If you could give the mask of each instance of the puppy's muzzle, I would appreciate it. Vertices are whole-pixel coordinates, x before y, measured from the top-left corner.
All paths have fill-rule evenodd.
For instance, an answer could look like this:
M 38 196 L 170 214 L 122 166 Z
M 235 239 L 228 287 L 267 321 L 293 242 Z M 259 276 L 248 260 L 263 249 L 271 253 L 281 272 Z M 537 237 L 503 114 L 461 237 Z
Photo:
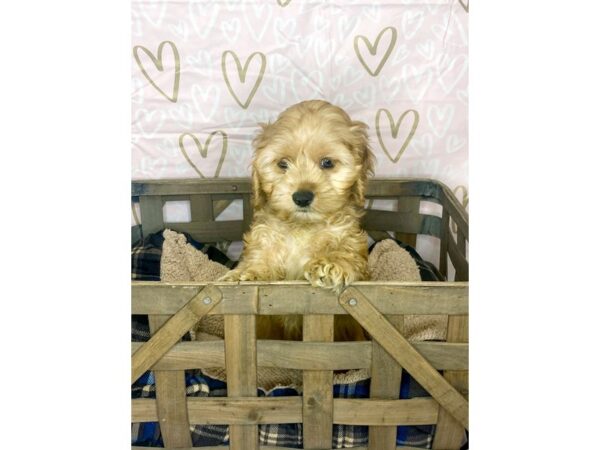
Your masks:
M 305 207 L 309 206 L 312 202 L 314 198 L 314 193 L 310 191 L 296 191 L 292 196 L 292 198 L 295 204 L 301 207 Z

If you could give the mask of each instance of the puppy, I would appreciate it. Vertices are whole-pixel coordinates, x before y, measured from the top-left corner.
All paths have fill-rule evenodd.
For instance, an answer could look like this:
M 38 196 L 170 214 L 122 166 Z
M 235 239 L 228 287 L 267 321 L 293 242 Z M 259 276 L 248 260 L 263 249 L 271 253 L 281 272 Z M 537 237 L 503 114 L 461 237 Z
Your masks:
M 224 281 L 279 280 L 309 280 L 312 285 L 332 290 L 339 294 L 346 285 L 354 281 L 368 279 L 367 261 L 368 251 L 367 234 L 360 228 L 360 220 L 364 213 L 365 191 L 368 176 L 373 172 L 374 158 L 368 144 L 367 125 L 353 120 L 340 108 L 322 100 L 312 100 L 299 103 L 282 112 L 273 124 L 261 124 L 262 130 L 253 142 L 255 151 L 252 166 L 252 181 L 254 214 L 251 228 L 244 236 L 244 248 L 239 265 L 223 277 Z M 299 316 L 271 317 L 259 315 L 258 336 L 298 340 L 302 335 L 302 322 Z M 350 316 L 337 316 L 335 327 L 334 340 L 365 340 L 365 335 L 361 327 Z

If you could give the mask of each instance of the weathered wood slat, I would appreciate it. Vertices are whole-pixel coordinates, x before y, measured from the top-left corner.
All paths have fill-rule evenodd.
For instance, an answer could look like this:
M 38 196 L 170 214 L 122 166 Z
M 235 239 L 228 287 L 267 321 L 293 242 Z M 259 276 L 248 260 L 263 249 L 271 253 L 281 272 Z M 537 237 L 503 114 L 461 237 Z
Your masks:
M 464 236 L 460 230 L 458 230 L 457 233 L 457 243 L 460 254 L 466 257 L 467 253 L 466 252 L 466 240 Z
M 457 314 L 467 306 L 466 289 L 462 293 L 460 286 L 453 283 L 446 284 L 447 290 L 442 288 L 441 283 L 431 283 L 427 285 L 422 283 L 398 284 L 387 282 L 383 285 L 373 282 L 356 282 L 355 286 L 375 300 L 376 307 L 386 314 L 433 314 L 433 310 L 441 311 L 435 314 Z M 293 288 L 283 285 L 272 284 L 261 286 L 259 292 L 259 314 L 339 314 L 344 312 L 337 304 L 337 297 L 333 292 L 310 286 L 302 289 Z M 420 312 L 407 312 L 416 310 Z
M 399 399 L 402 370 L 401 366 L 388 354 L 380 344 L 373 342 L 373 353 L 371 369 L 370 399 Z M 369 427 L 369 437 L 368 446 L 370 450 L 391 450 L 395 448 L 397 431 L 395 427 L 375 426 Z M 388 316 L 389 322 L 401 333 L 403 332 L 404 322 L 404 316 Z
M 256 397 L 257 393 L 256 337 L 256 315 L 226 315 L 224 319 L 225 345 L 225 357 L 227 376 L 227 394 L 229 398 L 242 397 Z M 231 450 L 258 450 L 258 428 L 254 425 L 230 425 L 229 429 Z
M 158 422 L 157 404 L 156 399 L 142 398 L 140 399 L 133 399 L 131 402 L 131 423 L 146 422 Z
M 445 277 L 443 278 L 448 279 L 448 265 L 447 265 L 449 241 L 451 237 L 449 226 L 449 216 L 448 211 L 444 209 L 442 215 L 442 219 L 440 241 L 440 249 L 439 262 L 438 266 L 440 273 Z
M 252 425 L 277 423 L 281 424 L 302 422 L 303 406 L 303 397 L 239 397 L 235 398 L 219 397 L 187 397 L 187 406 L 190 424 L 231 424 L 238 425 L 247 424 Z M 438 419 L 439 405 L 431 397 L 401 400 L 347 399 L 335 398 L 332 403 L 332 424 L 385 426 L 434 424 Z M 158 421 L 155 399 L 135 399 L 131 401 L 132 422 L 153 422 Z
M 191 215 L 191 221 L 194 222 L 206 223 L 214 220 L 212 200 L 210 195 L 201 195 L 197 194 L 189 196 Z
M 436 433 L 433 444 L 433 449 L 459 449 L 461 445 L 464 434 L 464 429 L 461 423 L 446 411 L 440 407 L 439 420 L 436 427 Z M 447 341 L 454 342 L 464 343 L 468 342 L 468 316 L 449 316 L 448 326 Z M 468 391 L 468 373 L 465 371 L 445 371 L 444 378 L 460 391 Z
M 137 180 L 132 181 L 132 196 L 163 195 L 179 195 L 213 193 L 251 193 L 251 184 L 249 178 L 230 178 L 208 179 L 189 178 L 185 179 Z M 385 198 L 404 196 L 417 196 L 441 200 L 442 196 L 441 189 L 442 184 L 436 180 L 411 178 L 375 178 L 368 181 L 366 197 Z
M 321 449 L 330 447 L 332 442 L 333 420 L 333 371 L 304 370 L 303 375 L 303 407 L 302 411 L 303 423 L 303 443 L 304 449 Z M 303 317 L 303 341 L 308 342 L 332 342 L 334 335 L 334 315 L 321 316 L 307 315 Z
M 233 200 L 238 200 L 243 198 L 243 195 L 250 195 L 246 193 L 245 194 L 237 192 L 235 193 L 216 193 L 211 196 L 215 202 L 215 203 L 224 202 L 223 204 L 229 205 Z
M 361 399 L 334 399 L 334 416 L 333 420 L 334 424 L 366 425 L 375 426 L 376 428 L 400 424 L 405 425 L 414 425 L 435 424 L 438 418 L 439 404 L 431 398 L 413 398 L 415 399 L 399 400 Z M 386 447 L 378 447 L 382 450 Z M 395 434 L 396 429 L 392 428 Z
M 302 423 L 302 397 L 241 397 L 232 398 L 226 397 L 188 397 L 187 402 L 190 424 L 219 424 L 250 425 L 276 423 Z M 156 404 L 154 399 L 133 399 L 132 404 L 132 422 L 150 422 L 157 421 Z
M 418 196 L 427 199 L 440 200 L 442 195 L 441 190 L 442 184 L 436 180 L 428 179 L 401 178 L 370 179 L 367 188 L 366 196 L 378 198 L 395 197 L 403 196 L 404 197 Z
M 448 234 L 448 254 L 453 265 L 455 269 L 455 281 L 464 281 L 468 280 L 468 262 L 465 257 L 461 253 L 457 244 L 454 240 L 451 234 Z
M 438 182 L 439 190 L 439 199 L 445 211 L 447 211 L 452 219 L 456 224 L 458 229 L 467 240 L 469 239 L 469 234 L 468 215 L 463 206 L 461 205 L 456 197 L 448 187 L 443 184 Z
M 275 423 L 298 423 L 302 421 L 302 397 L 279 397 L 271 398 L 239 397 L 237 398 L 190 398 L 188 404 L 189 417 L 192 424 L 216 424 L 253 425 Z
M 187 412 L 185 373 L 182 371 L 154 371 L 156 394 L 156 409 L 162 437 L 165 447 L 170 448 L 176 448 L 187 447 L 192 445 L 189 422 Z M 151 316 L 149 319 L 150 333 L 154 334 L 169 320 L 171 316 Z
M 365 229 L 372 230 L 397 231 L 412 230 L 410 231 L 416 233 L 420 230 L 422 218 L 419 213 L 390 211 L 382 210 L 374 210 L 372 209 L 367 211 L 362 224 Z
M 368 230 L 367 233 L 369 237 L 375 241 L 385 240 L 386 239 L 393 238 L 393 236 L 389 233 L 385 231 L 372 230 Z
M 243 220 L 236 220 L 234 221 L 220 221 L 200 223 L 193 222 L 183 223 L 165 223 L 164 227 L 168 228 L 175 231 L 188 233 L 195 239 L 205 242 L 213 242 L 225 240 L 232 241 L 240 239 L 245 229 Z
M 397 211 L 401 213 L 409 213 L 415 215 L 420 215 L 420 197 L 398 197 L 397 202 Z M 416 248 L 417 236 L 419 232 L 415 233 L 410 233 L 402 231 L 397 231 L 395 234 L 395 238 Z M 420 219 L 419 230 L 423 224 L 423 218 Z M 439 231 L 437 235 L 439 237 Z
M 224 300 L 212 310 L 209 314 L 264 314 L 268 315 L 295 314 L 346 314 L 334 293 L 327 290 L 312 287 L 307 281 L 287 281 L 283 282 L 249 282 L 239 283 L 212 283 L 222 291 Z M 394 314 L 450 314 L 468 314 L 468 283 L 451 283 L 429 282 L 410 283 L 392 282 L 357 282 L 352 284 L 372 300 L 374 306 L 385 315 Z M 207 283 L 180 283 L 132 282 L 132 314 L 174 314 Z M 254 290 L 258 287 L 258 305 L 254 298 Z
M 253 214 L 252 204 L 251 199 L 251 195 L 249 194 L 244 194 L 243 199 L 243 217 L 244 227 L 245 229 L 249 228 L 250 225 L 252 220 Z
M 468 370 L 469 364 L 469 343 L 428 342 L 411 342 L 414 348 L 422 355 L 438 370 Z
M 132 355 L 132 383 L 136 381 L 141 375 L 151 367 L 187 332 L 208 312 L 221 301 L 222 297 L 221 293 L 218 288 L 209 285 L 178 310 L 159 330 Z M 206 304 L 207 299 L 210 301 Z
M 466 240 L 464 236 L 459 229 L 457 232 L 457 244 L 460 255 L 464 257 L 467 262 L 467 269 L 465 273 L 461 273 L 459 277 L 455 277 L 455 281 L 469 281 L 468 265 L 467 254 L 466 244 Z
M 163 202 L 159 196 L 144 196 L 140 198 L 140 209 L 142 229 L 143 236 L 145 236 L 158 231 L 164 228 L 163 211 Z
M 367 368 L 371 367 L 372 351 L 372 342 L 344 342 L 318 343 L 286 341 L 257 340 L 257 366 L 262 367 L 275 367 L 300 370 L 343 370 Z M 198 342 L 181 342 L 174 345 L 152 368 L 160 370 L 183 370 L 216 367 L 224 367 L 224 340 Z M 438 370 L 468 370 L 468 344 L 437 342 L 412 342 L 413 346 Z M 132 342 L 132 353 L 142 346 L 141 342 Z
M 160 197 L 163 203 L 172 202 L 177 202 L 190 201 L 190 195 L 161 195 Z
M 438 403 L 464 426 L 468 430 L 468 401 L 450 384 L 440 375 L 382 315 L 358 289 L 349 286 L 340 296 L 340 303 L 386 351 L 408 371 L 419 384 L 425 388 Z
M 440 237 L 441 219 L 436 216 L 424 214 L 377 210 L 368 210 L 361 225 L 367 230 L 393 231 L 398 233 L 404 235 L 404 239 L 399 239 L 413 246 L 416 244 L 416 238 L 410 238 L 419 234 L 428 235 Z
M 191 179 L 176 179 L 148 180 L 132 181 L 132 196 L 139 196 L 141 197 L 149 195 L 184 195 L 195 194 L 218 193 L 251 193 L 251 186 L 248 178 L 206 179 L 201 180 L 195 178 Z

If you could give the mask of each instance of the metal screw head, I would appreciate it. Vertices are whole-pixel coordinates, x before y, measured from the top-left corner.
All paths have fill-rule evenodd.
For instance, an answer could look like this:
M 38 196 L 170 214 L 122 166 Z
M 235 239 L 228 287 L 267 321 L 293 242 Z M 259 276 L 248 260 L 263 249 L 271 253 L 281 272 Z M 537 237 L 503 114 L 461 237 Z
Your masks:
M 205 297 L 203 300 L 203 303 L 207 305 L 211 303 L 212 301 L 213 300 L 209 297 Z
M 356 306 L 357 304 L 357 300 L 355 298 L 351 298 L 350 300 L 349 298 L 348 304 L 351 306 Z

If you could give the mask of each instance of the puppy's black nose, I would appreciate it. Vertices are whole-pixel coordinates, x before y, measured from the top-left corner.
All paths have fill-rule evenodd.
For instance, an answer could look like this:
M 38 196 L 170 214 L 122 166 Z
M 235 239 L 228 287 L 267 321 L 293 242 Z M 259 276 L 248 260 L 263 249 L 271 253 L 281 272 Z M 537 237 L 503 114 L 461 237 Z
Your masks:
M 310 205 L 314 198 L 314 193 L 310 191 L 296 191 L 292 196 L 292 198 L 295 204 L 301 207 L 305 207 L 309 205 Z

